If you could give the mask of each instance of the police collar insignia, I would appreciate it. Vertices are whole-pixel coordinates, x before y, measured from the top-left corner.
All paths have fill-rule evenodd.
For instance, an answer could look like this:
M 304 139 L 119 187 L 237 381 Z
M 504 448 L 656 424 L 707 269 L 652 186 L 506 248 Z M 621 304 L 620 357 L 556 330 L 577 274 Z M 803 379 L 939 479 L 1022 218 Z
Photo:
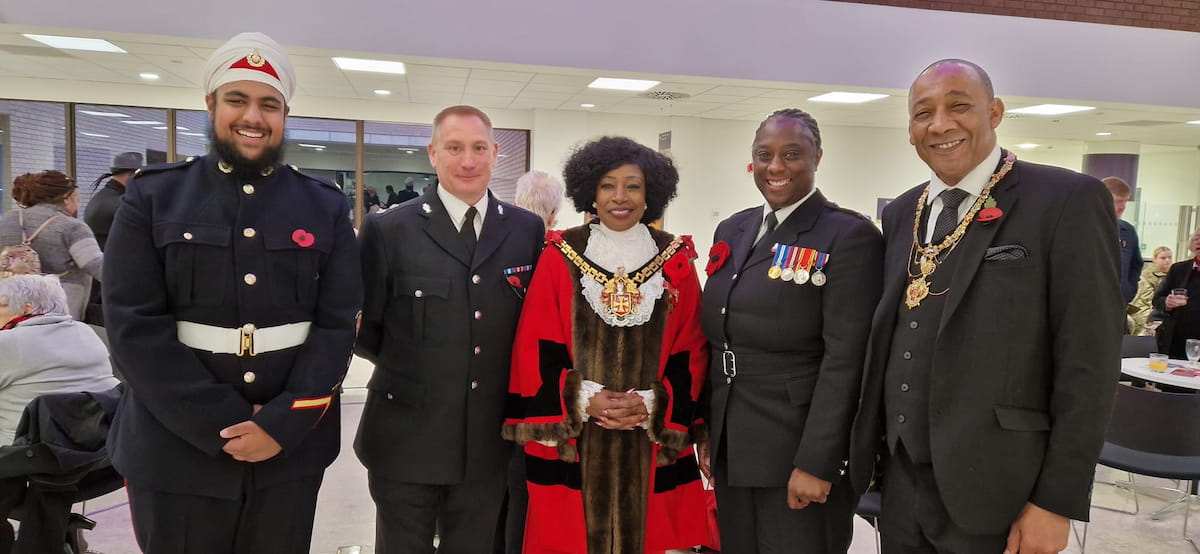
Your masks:
M 432 213 L 432 209 L 428 203 L 423 203 L 422 205 L 422 209 L 424 213 L 428 214 Z

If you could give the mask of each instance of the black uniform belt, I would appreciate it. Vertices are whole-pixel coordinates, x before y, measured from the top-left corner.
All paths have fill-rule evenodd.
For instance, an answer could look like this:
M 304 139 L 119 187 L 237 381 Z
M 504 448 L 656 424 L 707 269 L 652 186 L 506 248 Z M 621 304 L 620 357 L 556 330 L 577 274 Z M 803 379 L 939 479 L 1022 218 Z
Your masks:
M 713 362 L 721 367 L 723 374 L 730 378 L 749 375 L 772 375 L 794 373 L 801 368 L 806 367 L 812 368 L 815 364 L 819 364 L 820 358 L 811 354 L 791 353 L 750 353 L 725 350 L 716 352 Z

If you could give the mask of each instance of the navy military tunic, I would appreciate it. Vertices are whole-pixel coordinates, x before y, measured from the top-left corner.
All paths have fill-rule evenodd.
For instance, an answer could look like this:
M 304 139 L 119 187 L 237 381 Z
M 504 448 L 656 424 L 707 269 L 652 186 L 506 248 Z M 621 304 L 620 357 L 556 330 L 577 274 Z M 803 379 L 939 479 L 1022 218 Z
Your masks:
M 280 165 L 257 179 L 240 181 L 213 157 L 199 157 L 185 162 L 144 168 L 131 181 L 113 223 L 105 256 L 103 305 L 113 356 L 128 385 L 117 412 L 108 445 L 113 464 L 131 485 L 163 492 L 238 499 L 248 478 L 260 489 L 301 477 L 318 475 L 338 456 L 340 431 L 337 389 L 348 367 L 362 295 L 359 256 L 346 198 L 336 186 Z M 259 329 L 311 321 L 311 330 L 298 346 L 254 353 L 216 353 L 184 345 L 176 334 L 178 321 L 236 330 L 249 323 Z M 257 463 L 238 462 L 224 452 L 220 430 L 250 419 L 263 428 L 284 449 L 276 457 Z

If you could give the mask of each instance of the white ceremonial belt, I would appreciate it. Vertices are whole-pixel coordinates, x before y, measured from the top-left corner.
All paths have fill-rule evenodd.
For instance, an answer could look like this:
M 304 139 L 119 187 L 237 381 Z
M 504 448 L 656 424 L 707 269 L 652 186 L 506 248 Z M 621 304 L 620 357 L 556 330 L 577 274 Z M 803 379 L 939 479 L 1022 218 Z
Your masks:
M 304 343 L 309 333 L 312 323 L 307 321 L 287 324 L 265 328 L 258 328 L 249 323 L 237 328 L 227 328 L 184 321 L 177 321 L 177 337 L 180 342 L 192 348 L 219 354 L 234 354 L 238 356 L 254 356 L 260 353 L 270 352 L 299 346 Z

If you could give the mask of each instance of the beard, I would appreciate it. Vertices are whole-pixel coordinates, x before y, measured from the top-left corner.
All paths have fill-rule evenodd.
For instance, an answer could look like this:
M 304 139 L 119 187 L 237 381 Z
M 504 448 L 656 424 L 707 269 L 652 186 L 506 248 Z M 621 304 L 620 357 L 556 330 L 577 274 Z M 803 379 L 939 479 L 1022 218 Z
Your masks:
M 279 164 L 283 157 L 284 147 L 283 141 L 278 145 L 264 148 L 261 155 L 256 159 L 248 159 L 241 153 L 233 139 L 221 139 L 216 134 L 214 125 L 210 119 L 208 127 L 208 135 L 210 150 L 221 160 L 231 165 L 233 169 L 233 175 L 239 180 L 257 179 L 263 177 L 263 171 Z

